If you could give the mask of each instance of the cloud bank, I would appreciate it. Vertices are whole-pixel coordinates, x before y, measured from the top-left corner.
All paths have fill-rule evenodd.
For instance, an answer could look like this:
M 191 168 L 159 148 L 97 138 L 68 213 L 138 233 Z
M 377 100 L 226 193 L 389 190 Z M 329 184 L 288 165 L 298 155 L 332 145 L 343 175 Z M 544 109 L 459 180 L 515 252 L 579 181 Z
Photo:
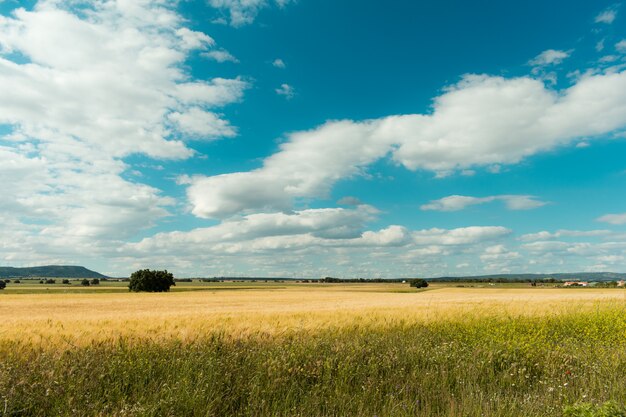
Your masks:
M 468 75 L 434 100 L 431 114 L 398 115 L 358 122 L 348 120 L 332 121 L 312 130 L 290 133 L 278 152 L 264 159 L 262 167 L 252 171 L 210 176 L 193 176 L 187 194 L 195 215 L 204 218 L 224 218 L 243 212 L 266 210 L 286 210 L 292 207 L 294 199 L 326 196 L 331 188 L 338 180 L 355 176 L 371 163 L 386 157 L 410 170 L 427 170 L 443 176 L 466 169 L 516 163 L 530 156 L 574 143 L 583 138 L 587 140 L 626 128 L 626 71 L 588 74 L 569 88 L 559 91 L 547 88 L 543 82 L 529 77 L 507 78 L 483 75 Z

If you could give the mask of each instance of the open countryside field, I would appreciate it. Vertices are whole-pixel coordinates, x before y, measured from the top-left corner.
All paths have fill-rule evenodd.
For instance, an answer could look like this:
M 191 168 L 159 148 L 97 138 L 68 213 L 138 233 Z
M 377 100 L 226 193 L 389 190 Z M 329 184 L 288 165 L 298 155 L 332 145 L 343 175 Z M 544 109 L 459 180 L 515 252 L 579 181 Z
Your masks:
M 406 284 L 198 283 L 178 283 L 175 292 L 158 294 L 129 293 L 116 282 L 87 290 L 79 287 L 42 289 L 40 284 L 9 285 L 0 296 L 0 347 L 4 359 L 0 365 L 0 399 L 4 404 L 3 415 L 100 415 L 391 416 L 517 416 L 561 416 L 565 407 L 580 403 L 626 402 L 626 291 L 622 289 L 575 289 L 474 284 L 474 289 L 435 284 L 425 290 L 410 289 Z

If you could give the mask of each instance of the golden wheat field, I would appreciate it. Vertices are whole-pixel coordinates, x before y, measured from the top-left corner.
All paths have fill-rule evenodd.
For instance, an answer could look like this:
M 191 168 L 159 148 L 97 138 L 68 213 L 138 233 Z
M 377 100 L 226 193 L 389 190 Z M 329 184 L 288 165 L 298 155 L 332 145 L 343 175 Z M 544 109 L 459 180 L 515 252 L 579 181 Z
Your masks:
M 256 288 L 207 290 L 166 293 L 83 293 L 79 292 L 40 294 L 3 294 L 0 300 L 0 315 L 3 319 L 0 329 L 0 340 L 27 342 L 57 348 L 70 347 L 119 338 L 145 338 L 153 340 L 172 338 L 189 341 L 213 332 L 219 332 L 234 337 L 256 334 L 275 336 L 295 330 L 308 331 L 359 325 L 381 325 L 402 322 L 406 323 L 439 321 L 452 319 L 457 321 L 476 316 L 512 317 L 532 315 L 551 315 L 569 312 L 594 309 L 601 305 L 626 303 L 626 291 L 613 289 L 515 288 L 457 288 L 449 286 L 436 286 L 424 291 L 409 289 L 407 284 L 287 284 L 280 286 L 260 286 Z

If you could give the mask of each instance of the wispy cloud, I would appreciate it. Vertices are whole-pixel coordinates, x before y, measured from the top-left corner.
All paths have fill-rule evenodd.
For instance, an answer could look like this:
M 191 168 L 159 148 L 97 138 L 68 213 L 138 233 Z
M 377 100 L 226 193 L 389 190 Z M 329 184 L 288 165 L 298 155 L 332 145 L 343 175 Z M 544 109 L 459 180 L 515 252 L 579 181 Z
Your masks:
M 615 20 L 617 16 L 618 10 L 619 5 L 614 5 L 610 7 L 599 13 L 595 18 L 595 22 L 597 23 L 612 24 Z
M 622 213 L 618 214 L 607 214 L 602 216 L 597 219 L 597 221 L 609 223 L 609 224 L 620 225 L 626 224 L 626 213 Z
M 253 22 L 261 9 L 268 7 L 270 3 L 266 0 L 209 0 L 209 5 L 215 8 L 225 11 L 228 15 L 230 25 L 237 27 L 243 26 Z M 292 1 L 290 0 L 275 0 L 273 3 L 277 6 L 283 8 Z M 214 21 L 216 23 L 226 23 L 226 18 L 219 18 Z
M 533 59 L 529 61 L 529 65 L 538 66 L 557 65 L 570 56 L 571 51 L 565 51 L 559 50 L 549 49 L 542 52 Z
M 223 49 L 218 50 L 214 50 L 202 53 L 201 55 L 208 58 L 212 59 L 220 63 L 226 62 L 230 62 L 237 63 L 240 61 L 230 53 Z
M 546 203 L 537 199 L 536 197 L 527 195 L 500 195 L 484 197 L 476 197 L 457 195 L 452 195 L 438 200 L 434 200 L 421 206 L 421 210 L 429 211 L 460 211 L 470 206 L 484 204 L 496 201 L 502 201 L 509 210 L 527 210 L 537 208 L 545 205 Z

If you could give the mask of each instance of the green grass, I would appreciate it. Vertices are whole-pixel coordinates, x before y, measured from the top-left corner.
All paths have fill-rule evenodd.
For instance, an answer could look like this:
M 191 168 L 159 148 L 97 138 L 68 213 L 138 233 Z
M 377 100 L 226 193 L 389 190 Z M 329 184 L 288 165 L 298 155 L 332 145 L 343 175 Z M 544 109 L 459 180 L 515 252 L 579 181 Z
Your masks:
M 307 333 L 291 332 L 276 339 L 260 334 L 242 340 L 215 334 L 198 335 L 195 341 L 185 344 L 175 340 L 157 341 L 125 339 L 62 351 L 52 351 L 42 346 L 8 343 L 0 344 L 0 415 L 27 416 L 327 416 L 603 416 L 602 409 L 623 406 L 626 401 L 626 309 L 619 307 L 607 307 L 590 314 L 566 314 L 543 317 L 466 317 L 430 324 L 419 324 L 400 321 Z

